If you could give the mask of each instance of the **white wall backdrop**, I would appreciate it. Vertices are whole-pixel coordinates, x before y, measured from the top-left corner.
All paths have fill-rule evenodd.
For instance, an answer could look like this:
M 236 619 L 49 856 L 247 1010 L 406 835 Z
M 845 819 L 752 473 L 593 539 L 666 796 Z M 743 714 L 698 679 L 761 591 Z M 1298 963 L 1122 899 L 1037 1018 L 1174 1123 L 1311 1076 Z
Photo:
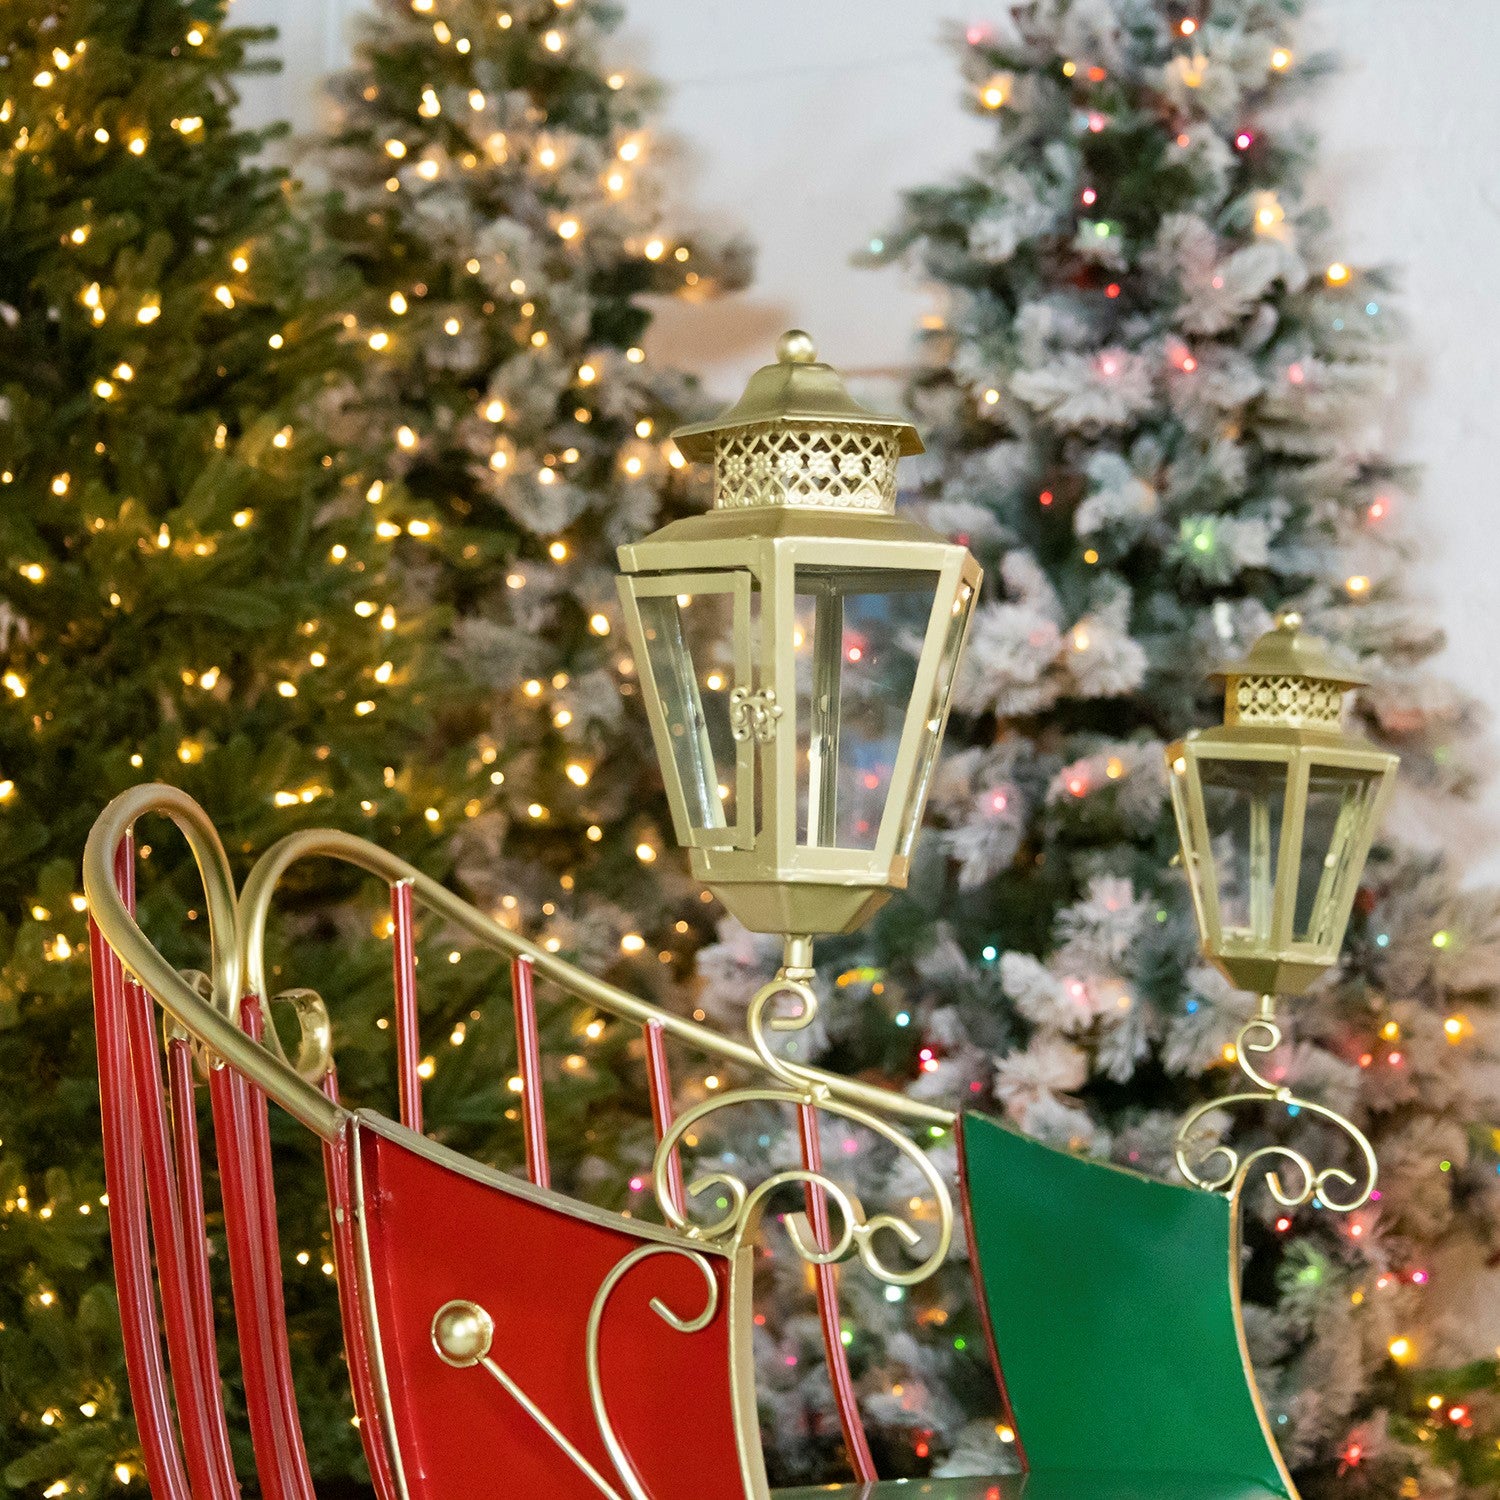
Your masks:
M 938 0 L 627 0 L 631 21 L 621 49 L 670 86 L 666 124 L 688 144 L 677 193 L 684 208 L 743 226 L 760 247 L 757 284 L 728 306 L 671 310 L 653 335 L 656 350 L 702 372 L 713 390 L 730 397 L 787 325 L 810 328 L 829 359 L 872 375 L 899 370 L 925 297 L 899 273 L 855 271 L 848 256 L 888 219 L 899 189 L 955 167 L 974 149 L 980 127 L 959 108 L 956 74 L 939 40 L 945 22 L 982 18 L 991 4 Z M 1411 337 L 1388 427 L 1394 451 L 1425 469 L 1424 495 L 1408 521 L 1421 535 L 1415 578 L 1451 639 L 1444 667 L 1500 710 L 1500 517 L 1491 451 L 1500 408 L 1500 116 L 1492 97 L 1500 53 L 1500 0 L 1313 0 L 1313 38 L 1341 52 L 1345 71 L 1326 87 L 1315 111 L 1325 142 L 1323 186 L 1340 228 L 1339 252 L 1348 260 L 1389 264 L 1400 272 Z M 239 21 L 280 25 L 287 71 L 247 88 L 247 105 L 261 117 L 289 117 L 305 129 L 316 117 L 317 79 L 342 58 L 348 21 L 360 0 L 235 0 Z M 1433 834 L 1467 841 L 1479 859 L 1475 872 L 1500 880 L 1500 785 L 1498 781 L 1481 819 Z

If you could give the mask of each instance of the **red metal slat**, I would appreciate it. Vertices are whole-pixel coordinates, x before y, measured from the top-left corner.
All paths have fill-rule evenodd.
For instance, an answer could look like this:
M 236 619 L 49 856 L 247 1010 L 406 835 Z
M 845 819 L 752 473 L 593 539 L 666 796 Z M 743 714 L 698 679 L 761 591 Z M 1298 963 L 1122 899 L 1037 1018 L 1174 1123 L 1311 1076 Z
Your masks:
M 660 1020 L 652 1019 L 643 1027 L 648 1079 L 656 1140 L 659 1145 L 674 1123 L 675 1112 L 668 1060 L 665 1045 L 665 1028 Z M 673 1149 L 668 1164 L 668 1191 L 671 1203 L 678 1213 L 685 1212 L 685 1188 L 679 1152 Z
M 129 1050 L 123 1023 L 124 975 L 118 956 L 109 948 L 91 916 L 89 926 L 99 1066 L 105 1171 L 113 1258 L 131 1399 L 142 1443 L 148 1486 L 156 1500 L 193 1500 L 175 1431 L 154 1297 L 144 1183 L 141 1168 L 140 1126 L 130 1079 Z
M 841 1426 L 852 1466 L 859 1481 L 871 1482 L 879 1479 L 859 1409 L 842 1334 L 836 1267 L 830 1263 L 814 1267 L 816 1296 L 828 1368 Z M 804 1169 L 820 1174 L 823 1167 L 819 1122 L 815 1106 L 801 1104 L 797 1113 Z M 805 1189 L 809 1224 L 818 1247 L 826 1251 L 832 1243 L 828 1204 L 821 1190 L 810 1182 Z
M 216 1360 L 205 1363 L 205 1345 L 197 1331 L 188 1239 L 195 1229 L 185 1218 L 172 1155 L 172 1136 L 167 1120 L 160 1066 L 157 1060 L 156 1016 L 153 1002 L 140 986 L 127 979 L 124 986 L 124 1017 L 139 1126 L 140 1156 L 144 1169 L 171 1382 L 187 1466 L 195 1495 L 220 1500 L 237 1500 L 239 1489 L 233 1468 Z
M 241 1152 L 247 1157 L 249 1170 L 249 1246 L 258 1263 L 251 1279 L 260 1300 L 259 1315 L 267 1332 L 264 1364 L 254 1376 L 264 1384 L 264 1402 L 272 1429 L 276 1467 L 273 1481 L 261 1480 L 268 1500 L 315 1500 L 293 1385 L 286 1316 L 266 1097 L 247 1080 L 240 1080 L 238 1122 Z M 263 1040 L 267 1018 L 258 997 L 246 996 L 241 1006 L 242 1028 L 257 1041 Z
M 512 984 L 519 1068 L 522 1081 L 522 1118 L 528 1176 L 535 1185 L 546 1188 L 551 1183 L 538 1024 L 535 1005 L 533 964 L 528 957 L 515 958 L 512 968 Z
M 400 1111 L 402 1123 L 419 1134 L 423 1129 L 420 1066 L 420 1047 L 412 891 L 409 881 L 401 881 L 391 885 L 392 932 Z
M 362 1441 L 378 1500 L 403 1500 L 392 1471 L 380 1417 L 360 1296 L 352 1196 L 349 1174 L 351 1165 L 346 1139 L 342 1134 L 337 1142 L 324 1142 L 324 1162 L 333 1221 L 333 1239 L 341 1312 L 350 1377 Z M 336 1103 L 339 1098 L 336 1071 L 331 1065 L 323 1083 L 323 1092 Z
M 208 1247 L 195 1095 L 194 1064 L 191 1043 L 176 1036 L 167 1045 L 167 1069 L 175 1169 L 181 1197 L 192 1321 L 199 1345 L 199 1360 L 203 1368 L 217 1374 L 218 1362 L 212 1292 L 208 1259 Z M 214 1394 L 222 1406 L 222 1395 L 215 1379 Z

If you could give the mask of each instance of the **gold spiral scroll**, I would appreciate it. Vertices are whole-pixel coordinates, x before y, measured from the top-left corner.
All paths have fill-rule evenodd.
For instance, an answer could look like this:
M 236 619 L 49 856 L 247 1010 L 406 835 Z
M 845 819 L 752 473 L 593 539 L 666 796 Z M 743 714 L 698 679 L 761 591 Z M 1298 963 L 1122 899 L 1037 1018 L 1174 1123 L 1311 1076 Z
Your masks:
M 747 1022 L 752 1045 L 763 1066 L 782 1086 L 738 1088 L 705 1101 L 681 1115 L 663 1137 L 654 1160 L 654 1189 L 666 1221 L 692 1239 L 735 1250 L 755 1237 L 768 1199 L 782 1188 L 799 1184 L 823 1191 L 838 1209 L 838 1228 L 827 1248 L 819 1246 L 804 1212 L 786 1215 L 787 1232 L 799 1256 L 808 1264 L 828 1264 L 855 1254 L 873 1275 L 889 1285 L 912 1286 L 932 1276 L 947 1259 L 954 1232 L 954 1209 L 949 1188 L 925 1152 L 880 1115 L 835 1096 L 815 1071 L 790 1062 L 771 1048 L 768 1034 L 803 1030 L 817 1017 L 818 999 L 807 983 L 781 975 L 759 991 L 750 1003 Z M 704 1173 L 689 1183 L 688 1192 L 694 1199 L 715 1186 L 728 1195 L 729 1211 L 708 1224 L 694 1224 L 672 1193 L 671 1162 L 685 1137 L 709 1117 L 740 1105 L 778 1103 L 817 1109 L 864 1128 L 884 1140 L 917 1169 L 937 1206 L 938 1230 L 933 1248 L 917 1265 L 889 1266 L 880 1254 L 876 1237 L 889 1232 L 911 1253 L 921 1245 L 922 1233 L 906 1220 L 889 1212 L 867 1217 L 856 1196 L 820 1171 L 798 1170 L 776 1173 L 751 1189 L 739 1176 L 720 1170 Z M 770 1005 L 779 997 L 791 997 L 799 1007 L 792 1013 L 774 1013 Z
M 587 1365 L 591 1404 L 597 1428 L 608 1450 L 617 1478 L 625 1485 L 625 1495 L 595 1467 L 540 1406 L 492 1356 L 495 1327 L 493 1317 L 481 1304 L 463 1299 L 446 1302 L 434 1314 L 431 1331 L 433 1349 L 446 1365 L 458 1369 L 480 1368 L 490 1375 L 606 1500 L 652 1500 L 624 1444 L 616 1432 L 607 1409 L 600 1358 L 601 1327 L 607 1306 L 619 1284 L 637 1265 L 659 1255 L 672 1255 L 687 1259 L 703 1275 L 707 1293 L 704 1311 L 692 1317 L 680 1317 L 659 1298 L 653 1298 L 649 1308 L 675 1331 L 688 1335 L 702 1332 L 714 1319 L 720 1304 L 719 1285 L 711 1265 L 702 1254 L 675 1245 L 644 1245 L 629 1253 L 614 1266 L 594 1296 L 587 1331 Z
M 633 1500 L 652 1500 L 628 1451 L 616 1431 L 607 1409 L 600 1356 L 600 1336 L 605 1309 L 619 1284 L 632 1269 L 647 1260 L 660 1255 L 684 1256 L 701 1272 L 708 1293 L 704 1310 L 696 1316 L 685 1318 L 673 1312 L 659 1297 L 651 1300 L 649 1308 L 678 1333 L 689 1335 L 702 1332 L 712 1321 L 718 1309 L 720 1297 L 719 1286 L 712 1267 L 703 1255 L 668 1245 L 647 1245 L 632 1251 L 615 1266 L 597 1291 L 591 1310 L 587 1333 L 587 1358 L 590 1395 L 595 1421 L 619 1476 Z
M 1205 1102 L 1190 1113 L 1180 1125 L 1175 1143 L 1175 1158 L 1180 1171 L 1190 1183 L 1205 1190 L 1238 1193 L 1257 1164 L 1270 1160 L 1292 1165 L 1298 1172 L 1297 1192 L 1289 1191 L 1275 1167 L 1266 1170 L 1266 1183 L 1274 1199 L 1285 1208 L 1297 1208 L 1314 1200 L 1337 1212 L 1353 1212 L 1369 1202 L 1378 1184 L 1378 1162 L 1371 1143 L 1352 1121 L 1328 1107 L 1298 1097 L 1288 1088 L 1275 1084 L 1258 1071 L 1252 1057 L 1273 1053 L 1283 1040 L 1283 1030 L 1274 1016 L 1272 997 L 1263 996 L 1259 1012 L 1238 1031 L 1235 1047 L 1238 1067 L 1256 1088 Z M 1210 1113 L 1243 1105 L 1264 1106 L 1270 1104 L 1306 1113 L 1336 1126 L 1355 1145 L 1364 1170 L 1359 1178 L 1339 1167 L 1317 1168 L 1304 1153 L 1282 1144 L 1264 1146 L 1243 1157 L 1234 1147 L 1218 1142 L 1205 1152 L 1195 1136 L 1199 1123 Z M 1342 1196 L 1331 1184 L 1355 1191 L 1352 1197 Z M 1217 1157 L 1221 1165 L 1217 1170 L 1209 1168 Z

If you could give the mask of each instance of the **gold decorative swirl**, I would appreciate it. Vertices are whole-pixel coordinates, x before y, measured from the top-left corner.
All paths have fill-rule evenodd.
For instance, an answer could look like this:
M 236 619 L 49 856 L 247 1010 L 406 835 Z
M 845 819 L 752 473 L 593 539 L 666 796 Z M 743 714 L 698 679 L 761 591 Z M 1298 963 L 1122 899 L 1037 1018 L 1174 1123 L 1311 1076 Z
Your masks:
M 701 1273 L 707 1289 L 707 1303 L 702 1313 L 688 1319 L 678 1315 L 659 1298 L 653 1298 L 648 1306 L 676 1332 L 691 1336 L 704 1330 L 711 1323 L 719 1307 L 720 1291 L 713 1269 L 704 1255 L 669 1245 L 645 1245 L 631 1252 L 612 1269 L 594 1297 L 587 1332 L 587 1361 L 590 1396 L 596 1424 L 608 1450 L 617 1473 L 632 1500 L 652 1500 L 625 1445 L 618 1436 L 608 1412 L 600 1359 L 600 1339 L 604 1312 L 617 1286 L 635 1267 L 658 1255 L 685 1256 Z
M 802 1030 L 812 1023 L 819 1009 L 816 995 L 806 983 L 780 976 L 760 990 L 749 1005 L 748 1026 L 752 1045 L 763 1066 L 782 1087 L 745 1087 L 706 1100 L 681 1115 L 661 1140 L 654 1162 L 654 1189 L 667 1223 L 690 1237 L 712 1245 L 735 1249 L 755 1237 L 770 1197 L 785 1187 L 801 1184 L 826 1194 L 838 1210 L 838 1228 L 827 1249 L 820 1248 L 804 1212 L 785 1216 L 789 1236 L 799 1256 L 809 1264 L 829 1264 L 855 1254 L 871 1273 L 886 1284 L 910 1286 L 929 1278 L 946 1260 L 954 1234 L 954 1212 L 950 1191 L 925 1151 L 879 1115 L 834 1096 L 815 1071 L 793 1063 L 771 1049 L 768 1033 Z M 868 1130 L 894 1147 L 920 1174 L 938 1208 L 938 1231 L 932 1251 L 913 1266 L 892 1266 L 883 1259 L 877 1241 L 882 1232 L 896 1237 L 908 1253 L 918 1250 L 923 1236 L 909 1221 L 888 1212 L 869 1217 L 851 1192 L 820 1171 L 798 1170 L 776 1173 L 751 1190 L 739 1176 L 720 1170 L 706 1172 L 689 1183 L 688 1194 L 695 1199 L 716 1187 L 729 1198 L 728 1210 L 708 1224 L 694 1223 L 671 1191 L 670 1164 L 685 1138 L 705 1119 L 739 1105 L 773 1103 L 815 1108 Z M 770 1012 L 771 1003 L 780 996 L 793 997 L 799 1008 L 790 1014 Z
M 1276 1160 L 1297 1170 L 1296 1191 L 1289 1191 L 1275 1167 L 1266 1170 L 1265 1179 L 1273 1198 L 1284 1207 L 1294 1209 L 1315 1200 L 1335 1212 L 1352 1212 L 1369 1202 L 1378 1183 L 1378 1163 L 1372 1144 L 1353 1122 L 1328 1107 L 1297 1097 L 1289 1088 L 1275 1084 L 1259 1071 L 1251 1057 L 1272 1053 L 1283 1041 L 1283 1030 L 1272 1014 L 1270 997 L 1263 997 L 1260 1012 L 1242 1027 L 1236 1039 L 1236 1057 L 1240 1070 L 1255 1086 L 1257 1092 L 1239 1092 L 1201 1104 L 1183 1120 L 1175 1140 L 1175 1158 L 1180 1171 L 1190 1183 L 1205 1190 L 1238 1194 L 1259 1162 Z M 1364 1172 L 1360 1178 L 1339 1167 L 1317 1168 L 1304 1153 L 1283 1144 L 1266 1145 L 1242 1157 L 1237 1149 L 1219 1141 L 1205 1152 L 1194 1138 L 1199 1123 L 1212 1112 L 1241 1106 L 1274 1104 L 1327 1121 L 1341 1130 L 1357 1149 Z M 1352 1196 L 1343 1198 L 1331 1183 L 1354 1191 Z M 1218 1158 L 1219 1168 L 1209 1167 Z

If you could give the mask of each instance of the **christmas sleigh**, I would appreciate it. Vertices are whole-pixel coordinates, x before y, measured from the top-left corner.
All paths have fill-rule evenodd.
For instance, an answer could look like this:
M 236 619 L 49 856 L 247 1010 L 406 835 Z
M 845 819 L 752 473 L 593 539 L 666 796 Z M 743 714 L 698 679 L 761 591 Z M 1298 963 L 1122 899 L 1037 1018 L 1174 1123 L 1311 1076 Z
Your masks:
M 1234 1203 L 1220 1195 L 1165 1185 L 1046 1149 L 997 1126 L 789 1063 L 770 1046 L 769 1033 L 808 1017 L 780 1013 L 768 988 L 752 1011 L 748 1045 L 644 1004 L 506 929 L 373 845 L 337 832 L 296 833 L 265 855 L 236 901 L 222 847 L 203 811 L 175 788 L 148 785 L 115 800 L 97 823 L 86 856 L 111 1227 L 131 1389 L 151 1490 L 158 1500 L 226 1500 L 238 1494 L 218 1364 L 194 1095 L 207 1079 L 244 1394 L 260 1493 L 270 1500 L 311 1500 L 314 1493 L 292 1388 L 266 1106 L 272 1101 L 322 1137 L 349 1373 L 378 1499 L 766 1500 L 751 1356 L 750 1263 L 760 1217 L 773 1193 L 806 1200 L 784 1229 L 814 1277 L 835 1399 L 856 1483 L 784 1494 L 970 1500 L 1237 1500 L 1294 1494 L 1254 1391 L 1239 1321 Z M 900 1286 L 930 1274 L 949 1252 L 954 1213 L 947 1188 L 909 1135 L 958 1128 L 962 1142 L 960 1196 L 978 1291 L 993 1332 L 1001 1432 L 1012 1439 L 1018 1473 L 990 1478 L 878 1482 L 842 1337 L 838 1281 L 855 1266 Z M 390 884 L 401 1121 L 347 1107 L 338 1097 L 325 1007 L 305 990 L 270 996 L 260 949 L 275 889 L 292 865 L 312 857 L 345 860 Z M 510 957 L 527 1175 L 494 1172 L 423 1135 L 413 933 L 421 909 Z M 543 980 L 611 1024 L 640 1026 L 658 1140 L 654 1179 L 662 1225 L 597 1209 L 550 1188 L 536 981 Z M 203 877 L 213 953 L 209 975 L 180 975 L 149 942 L 132 917 L 134 823 L 164 813 L 188 840 Z M 752 1186 L 716 1171 L 684 1184 L 679 1152 L 708 1114 L 750 1103 L 784 1105 L 800 1124 L 802 1166 Z M 831 1116 L 880 1138 L 922 1172 L 928 1196 L 911 1221 L 865 1211 L 822 1163 L 820 1123 Z M 746 1080 L 675 1118 L 666 1039 Z M 295 1010 L 302 1044 L 288 1057 L 266 1017 L 279 997 Z M 703 1193 L 729 1209 L 705 1226 L 688 1217 Z M 163 1053 L 152 1001 L 168 1015 Z
M 202 1075 L 210 1097 L 245 1400 L 261 1494 L 268 1500 L 313 1500 L 290 1371 L 267 1110 L 272 1101 L 322 1138 L 348 1367 L 378 1500 L 767 1500 L 752 1364 L 751 1258 L 787 1241 L 814 1287 L 833 1399 L 855 1483 L 825 1495 L 982 1500 L 1291 1500 L 1294 1492 L 1254 1386 L 1238 1302 L 1237 1195 L 1252 1168 L 1272 1157 L 1297 1178 L 1267 1177 L 1280 1203 L 1355 1208 L 1374 1191 L 1374 1154 L 1355 1128 L 1256 1070 L 1281 1039 L 1273 996 L 1297 991 L 1334 962 L 1395 761 L 1340 730 L 1347 676 L 1288 618 L 1226 674 L 1226 722 L 1167 751 L 1187 875 L 1209 957 L 1262 1002 L 1234 1048 L 1252 1088 L 1218 1103 L 1303 1112 L 1344 1128 L 1364 1155 L 1364 1182 L 1272 1142 L 1245 1156 L 1194 1136 L 1207 1104 L 1187 1119 L 1177 1161 L 1192 1186 L 1168 1185 L 1050 1150 L 987 1121 L 802 1065 L 778 1045 L 815 1019 L 813 936 L 851 931 L 906 881 L 980 578 L 968 551 L 895 514 L 897 462 L 922 446 L 911 426 L 857 405 L 804 334 L 790 333 L 729 412 L 676 435 L 685 458 L 714 461 L 715 507 L 621 549 L 622 617 L 678 835 L 700 879 L 748 929 L 784 936 L 784 967 L 750 1002 L 745 1042 L 652 1007 L 505 927 L 375 846 L 337 831 L 293 834 L 263 855 L 237 898 L 220 841 L 198 805 L 165 785 L 124 793 L 100 816 L 85 853 L 111 1226 L 132 1396 L 157 1500 L 229 1500 L 238 1493 L 221 1391 L 194 1097 Z M 839 1302 L 843 1275 L 868 1274 L 896 1289 L 923 1281 L 949 1258 L 959 1215 L 996 1378 L 997 1431 L 1015 1474 L 882 1483 L 862 1421 Z M 389 884 L 400 1120 L 345 1106 L 338 1093 L 327 1007 L 308 991 L 269 992 L 262 943 L 274 894 L 290 867 L 312 857 L 344 861 Z M 525 1178 L 490 1170 L 424 1135 L 415 949 L 417 910 L 510 959 Z M 660 1224 L 597 1209 L 551 1186 L 536 981 L 610 1025 L 639 1028 L 656 1137 L 651 1183 Z M 143 935 L 132 914 L 134 823 L 164 813 L 189 841 L 204 883 L 213 957 L 208 975 L 181 976 Z M 784 1110 L 796 1121 L 801 1162 L 751 1183 L 717 1164 L 689 1174 L 683 1160 L 717 1119 L 739 1109 Z M 874 1142 L 906 1171 L 901 1210 L 869 1212 L 823 1157 L 827 1121 Z M 736 1081 L 676 1111 L 667 1040 Z M 957 1200 L 918 1137 L 959 1136 Z M 281 1000 L 296 1013 L 300 1043 L 290 1057 L 268 1013 Z M 152 1002 L 169 1016 L 164 1073 Z

